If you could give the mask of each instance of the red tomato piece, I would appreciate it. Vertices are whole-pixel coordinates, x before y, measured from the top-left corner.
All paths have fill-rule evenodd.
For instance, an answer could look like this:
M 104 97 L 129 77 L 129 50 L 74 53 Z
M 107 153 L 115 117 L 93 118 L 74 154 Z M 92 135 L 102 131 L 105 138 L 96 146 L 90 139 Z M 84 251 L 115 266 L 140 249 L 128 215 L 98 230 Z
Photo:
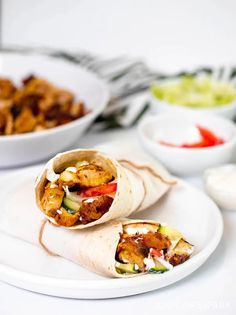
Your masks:
M 76 193 L 82 197 L 92 197 L 102 195 L 110 194 L 116 191 L 117 189 L 117 183 L 111 183 L 107 184 L 101 185 L 100 186 L 83 189 Z
M 162 254 L 159 250 L 153 249 L 151 249 L 150 254 L 151 256 L 156 257 L 161 257 L 162 255 Z
M 197 127 L 203 139 L 204 139 L 209 142 L 209 145 L 207 146 L 211 146 L 220 144 L 224 143 L 223 139 L 222 139 L 217 136 L 211 131 L 204 127 L 197 125 Z

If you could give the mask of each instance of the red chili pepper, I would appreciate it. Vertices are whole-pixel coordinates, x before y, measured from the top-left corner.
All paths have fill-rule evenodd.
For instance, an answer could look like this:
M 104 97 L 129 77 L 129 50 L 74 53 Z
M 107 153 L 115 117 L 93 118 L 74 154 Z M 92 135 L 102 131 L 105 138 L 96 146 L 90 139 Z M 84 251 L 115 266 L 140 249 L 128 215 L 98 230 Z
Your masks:
M 150 254 L 151 256 L 156 257 L 161 257 L 162 255 L 160 251 L 155 249 L 151 249 Z
M 115 192 L 117 189 L 117 183 L 109 183 L 111 184 L 106 184 L 99 186 L 83 189 L 78 191 L 77 194 L 81 196 L 82 197 L 91 197 L 108 194 Z

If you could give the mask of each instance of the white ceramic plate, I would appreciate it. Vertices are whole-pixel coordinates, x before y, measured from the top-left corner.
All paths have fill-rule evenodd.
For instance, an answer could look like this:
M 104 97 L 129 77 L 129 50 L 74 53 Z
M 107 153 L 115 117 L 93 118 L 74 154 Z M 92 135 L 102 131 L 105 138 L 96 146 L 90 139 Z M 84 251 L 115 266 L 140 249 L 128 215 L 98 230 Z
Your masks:
M 0 233 L 0 279 L 15 286 L 40 293 L 62 297 L 95 299 L 119 297 L 137 294 L 161 288 L 171 284 L 185 277 L 201 266 L 213 252 L 221 239 L 223 229 L 222 218 L 219 209 L 206 195 L 183 181 L 179 181 L 178 185 L 174 188 L 157 204 L 144 214 L 139 214 L 138 218 L 155 219 L 161 222 L 165 222 L 179 229 L 195 247 L 195 252 L 191 259 L 183 264 L 176 267 L 171 271 L 158 275 L 148 275 L 127 279 L 115 279 L 105 278 L 92 273 L 72 263 L 61 258 L 48 256 L 42 249 L 22 241 Z M 17 201 L 19 213 L 22 207 L 31 207 L 33 212 L 36 208 L 33 196 L 33 185 L 35 178 L 39 171 L 38 167 L 22 169 L 0 179 L 0 188 L 1 210 L 14 204 L 8 200 L 21 197 Z M 20 189 L 21 193 L 16 196 L 16 191 Z
M 82 100 L 90 111 L 88 114 L 67 124 L 57 127 L 39 132 L 35 132 L 17 135 L 0 136 L 0 167 L 9 167 L 29 164 L 41 161 L 50 157 L 64 148 L 70 147 L 83 133 L 91 124 L 98 115 L 102 113 L 109 100 L 109 93 L 106 84 L 94 74 L 77 65 L 50 57 L 33 55 L 29 54 L 25 55 L 10 53 L 0 53 L 0 75 L 5 76 L 11 79 L 18 85 L 27 75 L 34 74 L 46 79 L 60 87 L 67 89 L 73 92 L 77 100 Z

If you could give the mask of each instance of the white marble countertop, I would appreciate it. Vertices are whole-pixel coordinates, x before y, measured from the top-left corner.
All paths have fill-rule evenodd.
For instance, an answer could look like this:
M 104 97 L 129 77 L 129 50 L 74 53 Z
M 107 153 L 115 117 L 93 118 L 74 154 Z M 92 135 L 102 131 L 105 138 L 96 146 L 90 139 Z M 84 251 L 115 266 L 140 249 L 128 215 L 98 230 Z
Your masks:
M 120 314 L 121 311 L 125 313 L 128 312 L 132 314 L 144 314 L 148 311 L 155 313 L 162 311 L 166 314 L 202 314 L 235 314 L 236 308 L 236 301 L 235 297 L 236 287 L 236 273 L 235 269 L 236 261 L 236 253 L 235 249 L 236 237 L 236 213 L 224 211 L 223 214 L 225 229 L 223 237 L 217 249 L 202 267 L 186 278 L 174 284 L 162 289 L 144 294 L 129 297 L 106 300 L 77 300 L 57 298 L 38 294 L 22 290 L 0 282 L 0 315 L 16 314 L 19 311 L 26 315 L 31 314 L 38 315 L 55 313 L 54 314 L 94 314 Z M 89 133 L 74 146 L 91 147 L 100 142 L 120 139 L 125 136 L 131 141 L 136 141 L 136 135 L 135 129 L 130 130 L 110 131 L 99 134 Z M 201 187 L 201 178 L 188 178 L 187 180 L 196 186 Z M 0 174 L 6 173 L 13 170 L 2 170 Z M 199 227 L 199 233 L 201 233 L 201 227 Z

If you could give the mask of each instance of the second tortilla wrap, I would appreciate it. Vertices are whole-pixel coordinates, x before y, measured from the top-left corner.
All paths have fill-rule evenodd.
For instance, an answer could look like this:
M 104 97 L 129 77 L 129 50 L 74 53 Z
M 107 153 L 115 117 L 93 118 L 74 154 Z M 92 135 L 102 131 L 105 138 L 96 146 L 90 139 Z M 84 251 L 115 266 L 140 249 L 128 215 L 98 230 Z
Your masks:
M 103 224 L 79 231 L 77 230 L 67 230 L 61 227 L 55 226 L 45 219 L 43 215 L 39 211 L 26 206 L 19 209 L 15 206 L 11 206 L 1 212 L 0 219 L 0 231 L 38 246 L 42 246 L 50 255 L 58 255 L 84 267 L 103 276 L 121 278 L 139 276 L 148 272 L 121 273 L 117 271 L 116 258 L 117 249 L 121 236 L 124 231 L 124 226 L 135 223 L 160 225 L 158 222 L 149 220 L 138 220 L 124 219 L 114 220 Z M 189 247 L 182 249 L 182 254 L 178 253 L 180 259 L 179 263 L 183 263 L 191 254 L 193 249 L 191 244 L 184 242 Z M 172 229 L 164 233 L 169 234 L 170 238 L 175 240 L 171 242 L 175 245 L 183 236 L 177 231 Z M 19 192 L 19 200 L 21 197 Z

